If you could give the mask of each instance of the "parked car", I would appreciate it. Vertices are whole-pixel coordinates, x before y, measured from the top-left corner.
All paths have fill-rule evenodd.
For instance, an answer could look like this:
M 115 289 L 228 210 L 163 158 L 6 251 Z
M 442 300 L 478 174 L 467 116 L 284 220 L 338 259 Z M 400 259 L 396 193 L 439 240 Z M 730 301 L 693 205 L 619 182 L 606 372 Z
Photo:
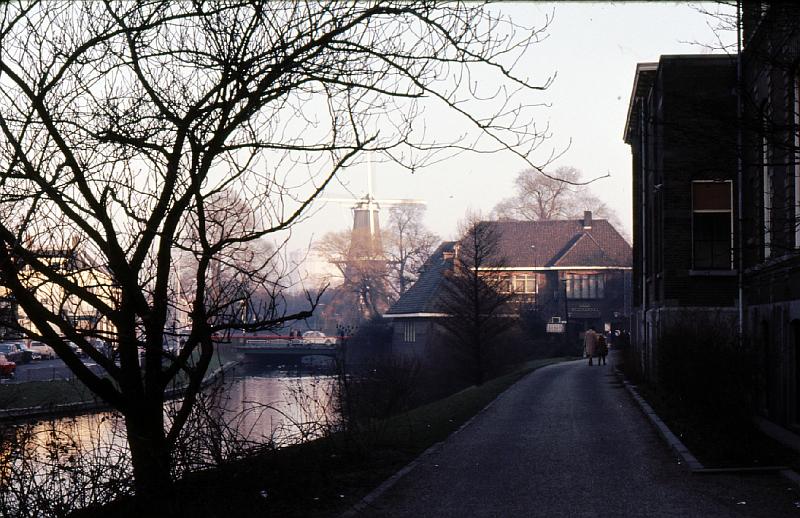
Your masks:
M 20 342 L 4 342 L 0 344 L 0 353 L 5 355 L 8 360 L 17 364 L 24 364 L 32 361 L 32 352 L 24 350 L 24 344 Z
M 306 343 L 331 345 L 334 341 L 334 338 L 326 336 L 322 331 L 310 330 L 302 333 L 302 338 Z
M 7 359 L 7 358 L 4 354 L 0 354 L 0 376 L 5 377 L 13 377 L 15 373 L 16 369 L 16 363 Z
M 65 341 L 66 345 L 80 358 L 84 358 L 88 356 L 83 349 L 81 349 L 78 345 L 71 341 Z
M 29 345 L 29 349 L 39 354 L 42 359 L 46 359 L 48 360 L 56 358 L 56 354 L 54 350 L 48 345 L 41 342 L 35 341 L 31 341 Z
M 38 361 L 42 359 L 42 357 L 40 353 L 31 349 L 23 344 L 20 349 L 25 353 L 29 355 L 33 361 Z

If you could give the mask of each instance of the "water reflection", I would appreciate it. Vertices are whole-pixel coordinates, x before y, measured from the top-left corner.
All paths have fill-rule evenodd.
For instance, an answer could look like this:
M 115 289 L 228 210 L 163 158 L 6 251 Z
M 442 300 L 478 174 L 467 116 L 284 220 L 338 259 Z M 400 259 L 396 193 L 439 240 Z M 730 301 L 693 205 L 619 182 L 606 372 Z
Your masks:
M 334 392 L 335 380 L 330 369 L 302 366 L 288 366 L 268 367 L 258 364 L 243 364 L 229 374 L 232 378 L 226 388 L 220 406 L 223 410 L 223 421 L 232 424 L 245 440 L 257 442 L 270 442 L 280 446 L 317 437 L 328 427 L 335 426 Z
M 201 399 L 202 415 L 214 417 L 212 428 L 199 419 L 188 428 L 182 451 L 177 454 L 178 472 L 215 464 L 249 446 L 263 444 L 279 447 L 315 438 L 335 426 L 334 395 L 335 379 L 329 364 L 310 364 L 275 366 L 258 363 L 244 363 L 225 373 L 219 383 L 209 388 Z M 31 516 L 45 514 L 48 506 L 75 509 L 114 498 L 131 490 L 130 461 L 123 420 L 111 411 L 6 427 L 0 442 L 0 509 L 17 509 L 25 505 L 35 510 Z M 172 410 L 167 403 L 167 415 Z

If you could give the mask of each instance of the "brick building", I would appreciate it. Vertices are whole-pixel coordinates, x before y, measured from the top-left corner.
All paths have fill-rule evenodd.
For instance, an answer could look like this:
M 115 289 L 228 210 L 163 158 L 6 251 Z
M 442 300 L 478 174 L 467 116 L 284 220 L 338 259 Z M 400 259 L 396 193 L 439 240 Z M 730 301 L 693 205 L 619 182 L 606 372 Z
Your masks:
M 776 423 L 800 430 L 800 7 L 794 3 L 743 3 L 742 21 L 742 81 L 741 90 L 743 155 L 742 166 L 743 181 L 742 198 L 743 208 L 744 326 L 749 339 L 758 346 L 761 387 L 758 403 L 760 413 Z
M 625 142 L 631 146 L 633 171 L 633 300 L 632 343 L 641 350 L 642 368 L 647 376 L 654 374 L 657 337 L 667 321 L 686 311 L 736 317 L 738 294 L 734 232 L 737 215 L 735 200 L 736 182 L 736 137 L 736 59 L 728 56 L 683 55 L 661 57 L 658 63 L 644 63 L 637 66 L 624 137 Z
M 800 6 L 788 3 L 745 2 L 740 4 L 742 53 L 738 56 L 663 56 L 659 62 L 638 65 L 624 138 L 632 148 L 634 199 L 634 342 L 639 348 L 646 374 L 653 374 L 653 359 L 660 326 L 670 311 L 728 312 L 745 345 L 755 346 L 758 377 L 757 411 L 773 422 L 800 432 Z
M 593 325 L 600 329 L 626 328 L 630 311 L 630 289 L 631 247 L 607 220 L 595 220 L 588 210 L 582 219 L 538 221 L 495 221 L 482 223 L 493 226 L 498 239 L 498 258 L 502 258 L 502 266 L 481 267 L 487 276 L 497 276 L 502 290 L 512 294 L 510 309 L 515 314 L 527 309 L 538 311 L 546 321 L 569 322 L 576 333 Z M 445 291 L 441 288 L 447 274 L 453 270 L 453 261 L 457 260 L 458 242 L 446 242 L 429 258 L 417 282 L 383 315 L 393 321 L 393 349 L 395 353 L 405 351 L 418 357 L 429 357 L 431 348 L 439 342 L 437 320 L 447 317 L 441 298 Z

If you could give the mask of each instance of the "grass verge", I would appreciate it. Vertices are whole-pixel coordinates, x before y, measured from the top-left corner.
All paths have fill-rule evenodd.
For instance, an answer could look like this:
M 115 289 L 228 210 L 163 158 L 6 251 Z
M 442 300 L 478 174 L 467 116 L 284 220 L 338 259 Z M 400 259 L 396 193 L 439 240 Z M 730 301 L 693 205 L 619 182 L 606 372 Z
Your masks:
M 34 407 L 49 407 L 57 405 L 98 401 L 93 393 L 81 382 L 77 378 L 71 379 L 60 379 L 44 381 L 30 381 L 18 383 L 6 383 L 0 384 L 0 410 L 24 409 Z M 207 371 L 209 375 L 221 367 L 222 363 L 218 355 L 214 355 Z M 184 381 L 183 376 L 177 381 Z
M 91 391 L 81 382 L 76 379 L 63 380 L 41 381 L 33 381 L 13 384 L 9 383 L 0 385 L 0 409 L 15 409 L 94 401 L 95 399 Z
M 370 442 L 368 448 L 348 448 L 348 438 L 337 435 L 302 445 L 251 456 L 216 469 L 193 474 L 177 484 L 173 501 L 155 506 L 170 516 L 191 516 L 197 518 L 241 516 L 267 516 L 323 518 L 337 516 L 351 507 L 378 485 L 414 459 L 424 450 L 447 437 L 523 376 L 539 368 L 573 358 L 553 358 L 528 362 L 516 366 L 511 372 L 493 379 L 480 386 L 473 386 L 445 398 L 391 418 L 374 428 L 388 432 Z M 132 500 L 115 502 L 99 510 L 85 510 L 75 515 L 83 517 L 115 516 L 119 518 L 146 515 Z

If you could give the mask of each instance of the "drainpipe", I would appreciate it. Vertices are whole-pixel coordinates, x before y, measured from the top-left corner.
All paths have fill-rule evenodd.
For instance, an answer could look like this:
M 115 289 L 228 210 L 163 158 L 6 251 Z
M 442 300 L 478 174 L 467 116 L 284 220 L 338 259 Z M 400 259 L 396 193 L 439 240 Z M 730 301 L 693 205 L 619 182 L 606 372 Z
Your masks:
M 640 99 L 640 110 L 639 114 L 640 134 L 640 162 L 641 184 L 641 218 L 642 256 L 641 275 L 642 309 L 642 327 L 643 331 L 642 342 L 643 351 L 646 350 L 648 341 L 647 308 L 647 230 L 646 210 L 647 204 L 646 152 L 645 133 L 645 120 L 644 115 L 645 106 L 644 99 Z
M 738 258 L 737 262 L 738 306 L 738 344 L 741 349 L 743 344 L 744 314 L 743 299 L 744 293 L 743 228 L 743 145 L 742 128 L 743 110 L 742 101 L 743 81 L 742 58 L 742 2 L 737 0 L 737 92 L 736 96 L 737 108 L 737 212 L 737 240 Z

